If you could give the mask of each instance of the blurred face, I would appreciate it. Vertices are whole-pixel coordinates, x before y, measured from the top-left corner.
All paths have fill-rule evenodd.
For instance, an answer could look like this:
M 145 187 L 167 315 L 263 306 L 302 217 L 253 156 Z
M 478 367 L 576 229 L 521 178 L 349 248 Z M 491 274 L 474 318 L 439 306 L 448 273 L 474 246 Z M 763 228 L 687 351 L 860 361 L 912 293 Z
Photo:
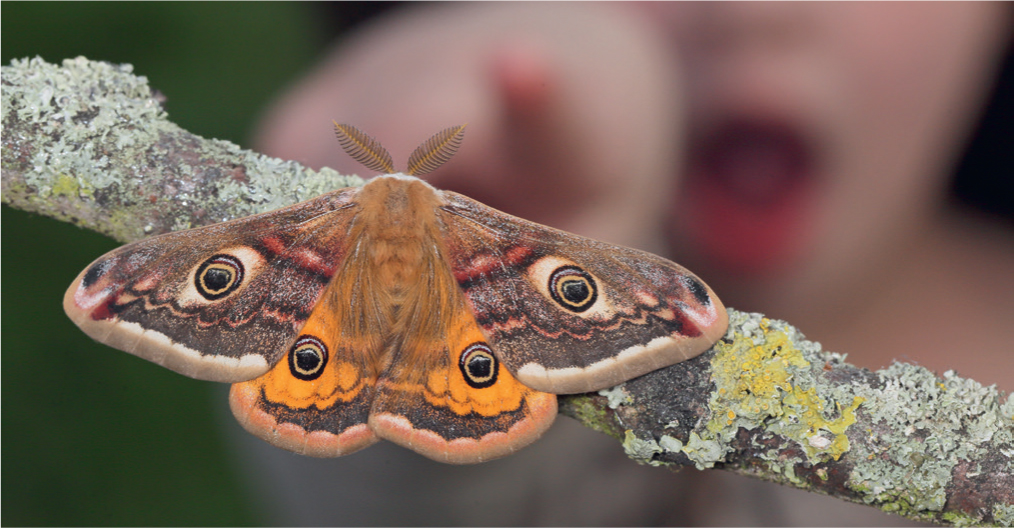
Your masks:
M 652 3 L 641 7 L 681 52 L 688 98 L 690 138 L 684 184 L 673 203 L 670 241 L 677 259 L 693 269 L 710 270 L 704 275 L 736 306 L 775 292 L 788 298 L 825 294 L 827 288 L 845 287 L 890 260 L 905 239 L 921 227 L 940 201 L 946 180 L 992 78 L 995 64 L 1004 46 L 1009 15 L 1004 5 L 993 3 L 722 3 L 688 4 Z

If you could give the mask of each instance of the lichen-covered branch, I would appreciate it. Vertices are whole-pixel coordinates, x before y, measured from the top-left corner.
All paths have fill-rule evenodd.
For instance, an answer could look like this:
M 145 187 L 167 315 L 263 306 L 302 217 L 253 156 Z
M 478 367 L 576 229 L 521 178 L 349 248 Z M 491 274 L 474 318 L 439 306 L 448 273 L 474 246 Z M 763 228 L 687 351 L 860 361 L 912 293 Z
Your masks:
M 630 458 L 652 465 L 725 469 L 870 505 L 914 519 L 961 525 L 1014 525 L 1014 402 L 996 390 L 947 372 L 941 378 L 920 367 L 900 363 L 875 373 L 846 364 L 842 355 L 825 352 L 786 323 L 730 309 L 730 328 L 727 337 L 706 354 L 598 393 L 561 397 L 561 411 L 620 440 Z M 2 70 L 3 101 L 2 198 L 9 205 L 74 222 L 126 242 L 148 235 L 225 220 L 289 205 L 333 189 L 362 183 L 327 169 L 317 172 L 240 149 L 228 142 L 201 139 L 171 124 L 142 78 L 130 75 L 130 68 L 78 59 L 56 66 L 37 60 L 16 61 Z
M 314 171 L 296 164 L 244 150 L 227 141 L 203 139 L 171 123 L 144 78 L 133 75 L 131 66 L 90 61 L 80 56 L 57 66 L 39 59 L 17 60 L 2 68 L 2 199 L 4 204 L 78 224 L 126 243 L 145 236 L 214 223 L 291 205 L 331 190 L 363 183 L 359 178 L 343 176 L 330 169 Z
M 1002 393 L 946 371 L 941 378 L 921 367 L 897 363 L 882 371 L 872 372 L 846 364 L 842 355 L 824 351 L 786 323 L 730 309 L 730 328 L 725 338 L 704 355 L 594 394 L 562 398 L 560 411 L 619 439 L 629 457 L 651 465 L 716 467 L 873 506 L 917 520 L 960 525 L 1014 525 L 1014 399 L 1001 403 Z

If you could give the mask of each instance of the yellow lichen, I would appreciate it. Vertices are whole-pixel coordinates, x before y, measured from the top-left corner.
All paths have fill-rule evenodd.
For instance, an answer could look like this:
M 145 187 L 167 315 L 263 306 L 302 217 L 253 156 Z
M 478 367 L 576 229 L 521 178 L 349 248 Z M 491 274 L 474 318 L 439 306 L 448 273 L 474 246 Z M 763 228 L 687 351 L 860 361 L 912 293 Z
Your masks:
M 845 432 L 856 420 L 855 411 L 863 400 L 857 397 L 846 407 L 834 402 L 837 417 L 829 418 L 824 415 L 825 402 L 814 387 L 802 388 L 793 377 L 808 374 L 809 363 L 784 332 L 771 329 L 769 320 L 762 318 L 759 328 L 762 338 L 737 336 L 732 343 L 720 344 L 713 363 L 713 376 L 718 389 L 710 402 L 713 416 L 723 418 L 713 420 L 707 425 L 708 431 L 726 439 L 734 435 L 739 426 L 754 428 L 766 420 L 768 430 L 793 439 L 803 447 L 809 458 L 816 459 L 823 455 L 837 459 L 850 448 Z
M 51 194 L 55 196 L 60 196 L 75 197 L 80 193 L 82 189 L 77 180 L 69 175 L 64 174 L 60 174 L 56 177 L 51 190 Z

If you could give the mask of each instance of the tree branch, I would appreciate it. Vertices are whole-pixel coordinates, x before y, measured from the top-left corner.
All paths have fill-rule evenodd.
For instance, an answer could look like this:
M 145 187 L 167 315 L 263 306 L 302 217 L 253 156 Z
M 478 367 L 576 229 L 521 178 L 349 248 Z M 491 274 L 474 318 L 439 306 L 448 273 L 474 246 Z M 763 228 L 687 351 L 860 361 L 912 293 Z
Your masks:
M 900 363 L 875 373 L 846 364 L 843 355 L 823 351 L 789 324 L 730 309 L 730 328 L 725 339 L 703 355 L 598 393 L 560 397 L 561 412 L 619 439 L 631 459 L 657 466 L 720 468 L 873 506 L 913 519 L 960 525 L 1014 525 L 1014 402 L 994 389 L 947 372 L 941 378 L 920 367 Z M 2 203 L 75 223 L 127 243 L 149 235 L 213 223 L 290 205 L 326 191 L 363 183 L 329 169 L 316 171 L 244 150 L 224 141 L 202 139 L 172 124 L 142 77 L 133 76 L 129 65 L 118 66 L 77 58 L 56 67 L 39 59 L 16 61 L 2 68 Z
M 562 412 L 621 440 L 629 457 L 650 465 L 716 467 L 873 506 L 916 520 L 961 525 L 1011 525 L 1014 520 L 1014 426 L 1014 399 L 1001 404 L 999 391 L 946 371 L 941 378 L 921 367 L 898 363 L 876 373 L 844 363 L 844 355 L 827 352 L 785 322 L 766 319 L 761 315 L 730 310 L 730 328 L 725 338 L 703 356 L 652 373 L 598 394 L 561 398 Z
M 17 60 L 2 68 L 2 199 L 5 204 L 77 224 L 126 243 L 146 236 L 206 225 L 288 206 L 334 189 L 363 184 L 360 178 L 341 175 L 329 168 L 316 172 L 294 163 L 243 150 L 228 141 L 203 139 L 171 123 L 144 78 L 132 75 L 132 66 L 90 61 L 80 57 L 56 66 L 39 59 Z

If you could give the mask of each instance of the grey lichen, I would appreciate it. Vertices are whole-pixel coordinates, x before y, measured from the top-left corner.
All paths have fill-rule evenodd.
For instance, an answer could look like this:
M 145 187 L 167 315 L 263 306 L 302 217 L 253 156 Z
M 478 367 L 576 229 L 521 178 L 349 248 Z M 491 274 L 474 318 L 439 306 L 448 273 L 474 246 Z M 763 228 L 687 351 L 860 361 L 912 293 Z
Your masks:
M 653 438 L 639 438 L 633 431 L 628 429 L 625 433 L 625 437 L 622 445 L 625 452 L 630 459 L 643 463 L 651 463 L 654 456 L 664 450 Z
M 659 446 L 665 451 L 672 452 L 674 453 L 683 451 L 684 446 L 683 442 L 676 438 L 668 435 L 663 435 L 658 442 Z
M 132 75 L 132 66 L 93 62 L 80 57 L 64 61 L 63 67 L 47 63 L 39 58 L 14 61 L 2 70 L 4 90 L 1 109 L 5 119 L 13 115 L 20 121 L 36 124 L 39 134 L 54 138 L 48 149 L 38 149 L 31 158 L 32 171 L 24 174 L 25 183 L 37 189 L 39 197 L 44 199 L 55 193 L 75 192 L 85 195 L 117 183 L 117 174 L 109 169 L 109 159 L 104 153 L 96 152 L 99 143 L 91 141 L 97 131 L 104 139 L 109 138 L 117 149 L 123 150 L 155 141 L 154 130 L 146 127 L 130 130 L 128 134 L 121 134 L 123 127 L 133 123 L 165 121 L 166 116 L 157 101 L 152 98 L 146 78 Z
M 997 526 L 1014 526 L 1014 505 L 1004 504 L 995 504 L 992 513 Z
M 625 391 L 622 384 L 614 387 L 598 391 L 598 394 L 607 398 L 608 406 L 611 409 L 615 409 L 625 403 L 631 403 L 630 395 Z
M 946 371 L 940 379 L 927 369 L 910 365 L 895 364 L 877 373 L 883 383 L 882 387 L 872 387 L 867 393 L 867 403 L 864 407 L 874 425 L 886 425 L 868 430 L 869 442 L 859 443 L 855 454 L 863 463 L 857 464 L 849 479 L 850 486 L 863 492 L 863 500 L 868 503 L 881 503 L 886 510 L 942 511 L 946 503 L 948 486 L 959 462 L 984 458 L 990 446 L 1001 444 L 1012 445 L 1011 414 L 1003 411 L 1011 402 L 999 406 L 999 394 L 994 386 L 984 387 L 973 380 L 958 377 L 953 371 Z
M 1014 404 L 996 390 L 947 372 L 939 377 L 921 367 L 899 363 L 875 373 L 846 364 L 843 355 L 826 351 L 786 323 L 729 308 L 730 329 L 708 354 L 597 393 L 598 405 L 612 412 L 614 422 L 623 429 L 622 446 L 630 458 L 651 465 L 693 465 L 700 469 L 718 467 L 874 506 L 913 519 L 962 525 L 1010 524 L 1014 444 Z
M 723 461 L 726 453 L 730 451 L 728 445 L 720 441 L 708 438 L 702 438 L 695 432 L 691 432 L 687 443 L 682 447 L 682 451 L 695 465 L 699 469 L 705 469 L 713 467 L 717 463 Z
M 209 155 L 213 154 L 230 163 L 240 162 L 245 168 L 245 181 L 241 183 L 233 179 L 225 179 L 218 186 L 214 194 L 220 199 L 227 202 L 241 204 L 241 208 L 237 210 L 238 216 L 245 216 L 273 210 L 300 202 L 340 188 L 361 185 L 364 181 L 355 176 L 344 176 L 329 167 L 314 171 L 294 162 L 266 156 L 243 149 L 228 141 L 208 140 L 215 148 Z
M 133 75 L 131 65 L 116 65 L 78 57 L 54 66 L 38 58 L 13 61 L 2 68 L 3 170 L 3 201 L 20 208 L 63 219 L 105 233 L 121 241 L 132 241 L 151 234 L 198 226 L 276 209 L 302 201 L 335 189 L 363 184 L 359 178 L 341 175 L 330 169 L 313 171 L 298 164 L 247 151 L 228 141 L 202 139 L 173 124 L 143 77 Z

